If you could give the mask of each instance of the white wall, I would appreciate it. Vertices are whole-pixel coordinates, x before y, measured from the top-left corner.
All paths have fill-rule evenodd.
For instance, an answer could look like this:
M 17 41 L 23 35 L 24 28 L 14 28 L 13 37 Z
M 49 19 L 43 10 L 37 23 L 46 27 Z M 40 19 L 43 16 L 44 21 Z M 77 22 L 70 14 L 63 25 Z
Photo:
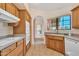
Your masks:
M 9 24 L 0 22 L 0 36 L 3 36 L 13 34 L 13 27 L 7 25 Z

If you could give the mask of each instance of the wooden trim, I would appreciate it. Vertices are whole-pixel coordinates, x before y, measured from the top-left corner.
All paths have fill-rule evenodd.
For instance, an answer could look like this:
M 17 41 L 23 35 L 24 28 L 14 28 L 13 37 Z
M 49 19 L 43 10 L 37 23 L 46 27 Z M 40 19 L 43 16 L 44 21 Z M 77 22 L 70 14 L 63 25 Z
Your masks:
M 0 52 L 0 57 L 1 55 L 1 50 Z
M 78 8 L 79 8 L 79 5 L 75 7 L 70 11 L 73 11 Z
M 15 5 L 12 3 L 11 3 L 13 6 L 19 10 L 19 8 Z
M 23 56 L 25 56 L 25 54 L 27 51 L 26 46 L 26 38 L 24 38 L 23 41 Z M 26 50 L 26 51 L 25 51 L 25 50 Z
M 27 53 L 31 46 L 31 42 L 29 42 L 26 47 L 26 51 L 27 49 L 26 53 Z M 28 49 L 27 47 L 28 45 Z
M 32 39 L 35 39 L 35 20 L 34 18 L 33 25 L 33 36 L 34 38 Z
M 30 42 L 32 46 L 32 20 L 30 18 Z

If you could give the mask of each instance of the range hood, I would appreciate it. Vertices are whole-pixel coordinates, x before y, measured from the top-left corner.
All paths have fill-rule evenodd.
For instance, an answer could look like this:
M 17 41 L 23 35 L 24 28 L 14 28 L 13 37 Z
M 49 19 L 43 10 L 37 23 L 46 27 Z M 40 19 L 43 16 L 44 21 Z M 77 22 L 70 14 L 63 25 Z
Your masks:
M 0 8 L 0 22 L 12 23 L 16 23 L 17 22 L 21 20 L 17 17 L 6 11 Z

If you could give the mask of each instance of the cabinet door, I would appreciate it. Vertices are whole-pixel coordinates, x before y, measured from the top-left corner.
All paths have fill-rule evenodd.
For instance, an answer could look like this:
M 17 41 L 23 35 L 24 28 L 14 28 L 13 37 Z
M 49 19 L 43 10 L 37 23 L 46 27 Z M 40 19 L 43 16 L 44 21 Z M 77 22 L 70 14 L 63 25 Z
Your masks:
M 72 27 L 75 28 L 79 28 L 79 8 L 76 8 L 76 9 L 72 11 Z
M 55 46 L 56 48 L 56 41 L 52 39 L 51 38 L 49 42 L 50 48 L 52 48 L 56 50 Z
M 56 40 L 56 47 L 55 47 L 57 51 L 62 52 L 60 53 L 64 53 L 64 42 L 60 40 Z
M 2 56 L 5 56 L 9 53 L 15 49 L 16 49 L 16 43 L 15 43 L 10 46 L 2 50 L 1 53 Z
M 12 8 L 11 4 L 6 4 L 6 11 L 10 12 L 11 14 L 12 12 Z
M 75 9 L 72 13 L 72 26 L 73 28 L 77 28 L 77 11 Z
M 46 36 L 46 45 L 48 49 L 50 47 L 49 42 L 50 44 L 50 38 L 49 40 L 48 36 Z
M 15 10 L 15 16 L 19 17 L 19 11 L 16 7 Z
M 79 29 L 79 7 L 77 10 L 77 26 Z
M 10 12 L 11 14 L 15 15 L 15 6 L 14 8 L 13 4 L 8 3 L 7 5 L 6 3 L 6 11 Z
M 4 9 L 5 11 L 5 3 L 0 3 L 0 8 Z
M 23 52 L 23 45 L 18 46 L 17 48 L 7 55 L 8 56 L 16 56 L 20 55 L 20 52 L 22 56 Z

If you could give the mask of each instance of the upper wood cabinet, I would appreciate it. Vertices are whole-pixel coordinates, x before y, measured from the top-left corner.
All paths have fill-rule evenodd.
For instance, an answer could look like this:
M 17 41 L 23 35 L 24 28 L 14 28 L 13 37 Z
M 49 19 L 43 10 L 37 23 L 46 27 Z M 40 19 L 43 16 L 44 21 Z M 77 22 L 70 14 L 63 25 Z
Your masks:
M 0 3 L 0 8 L 2 8 L 3 9 L 16 16 L 19 17 L 19 10 L 14 4 L 8 3 Z
M 26 21 L 25 17 L 25 13 L 24 10 L 20 10 L 19 14 L 20 22 L 19 20 L 18 26 L 17 26 L 12 29 L 14 29 L 13 33 L 14 31 L 14 34 L 25 34 L 25 28 L 26 30 L 25 23 L 25 19 Z
M 6 3 L 6 11 L 7 11 L 16 16 L 19 17 L 19 10 L 15 5 L 10 3 Z
M 15 15 L 15 10 L 16 10 L 14 6 L 12 6 L 14 5 L 9 3 L 7 4 L 6 5 L 6 11 L 10 12 L 11 14 Z
M 5 10 L 6 5 L 5 7 L 5 5 L 7 4 L 3 3 L 0 3 L 0 8 L 1 8 Z
M 25 12 L 25 18 L 29 23 L 31 21 L 31 17 L 28 11 L 26 9 Z
M 16 7 L 15 10 L 15 16 L 19 17 L 19 11 Z
M 79 6 L 73 9 L 72 10 L 72 28 L 76 28 L 79 29 Z

